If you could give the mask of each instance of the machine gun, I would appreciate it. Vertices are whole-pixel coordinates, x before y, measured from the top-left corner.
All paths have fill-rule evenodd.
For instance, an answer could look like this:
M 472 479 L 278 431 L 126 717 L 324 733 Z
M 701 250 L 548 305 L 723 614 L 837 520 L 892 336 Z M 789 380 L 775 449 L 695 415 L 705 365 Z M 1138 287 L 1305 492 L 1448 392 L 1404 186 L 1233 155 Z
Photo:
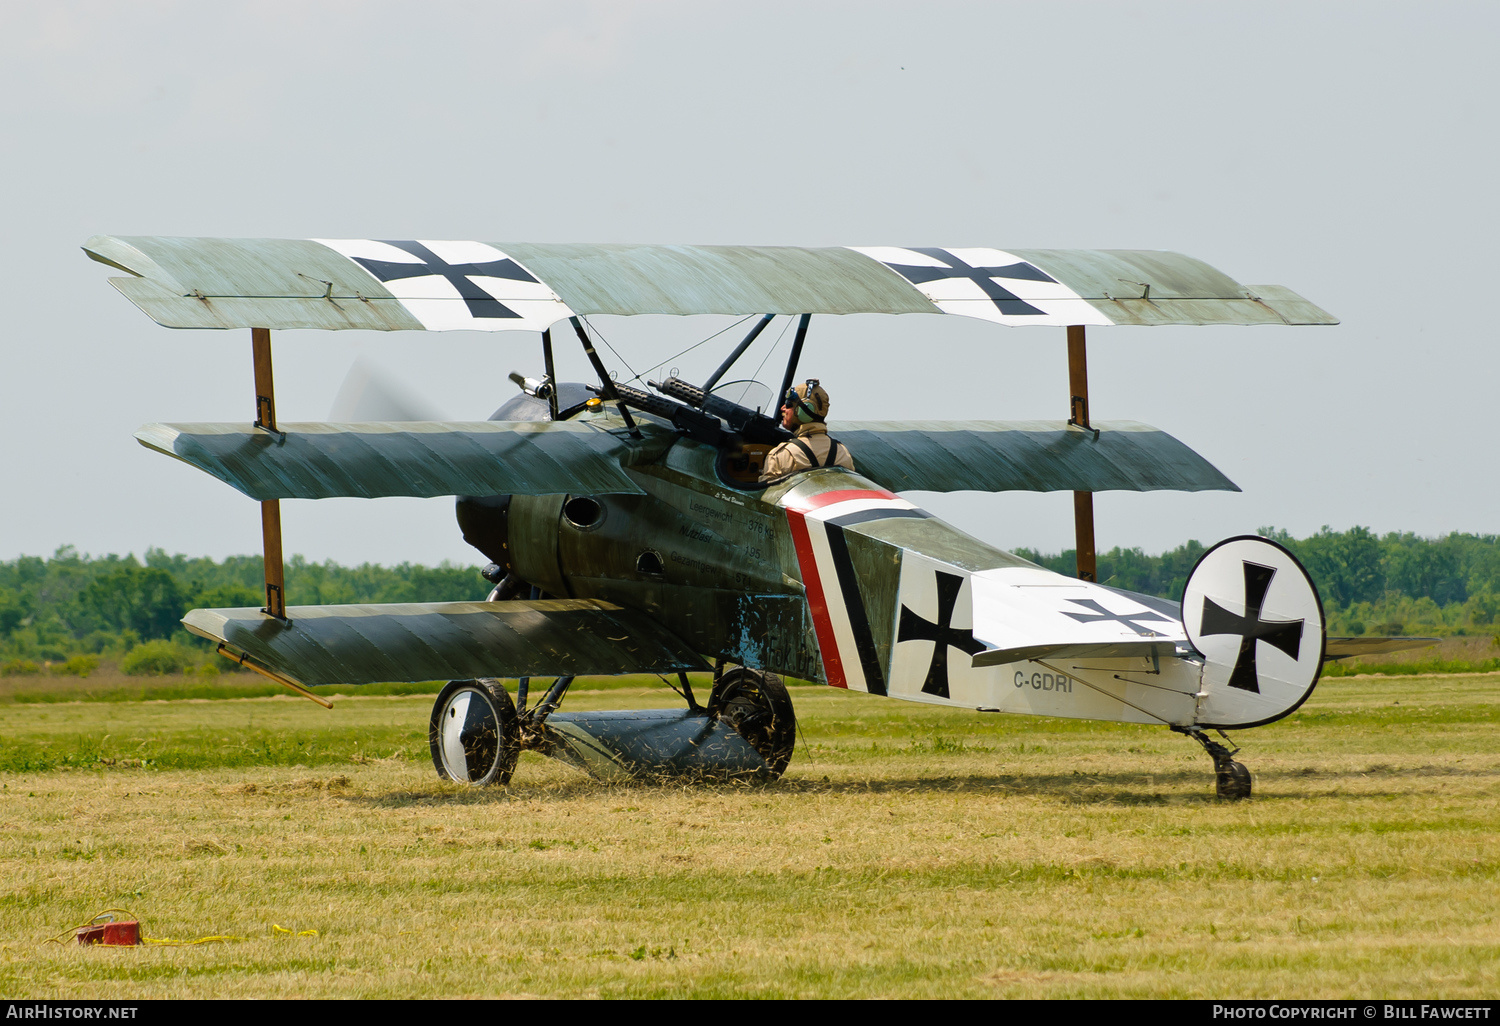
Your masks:
M 616 398 L 624 404 L 665 420 L 690 437 L 720 449 L 737 441 L 732 434 L 725 432 L 718 417 L 630 386 L 612 382 L 614 395 L 610 396 L 601 386 L 587 385 L 591 392 L 606 398 Z
M 713 394 L 674 376 L 663 382 L 648 381 L 649 385 L 664 394 L 659 396 L 627 385 L 612 383 L 615 396 L 626 405 L 665 420 L 691 438 L 722 449 L 745 443 L 773 446 L 793 436 L 771 417 Z M 588 385 L 589 391 L 607 397 L 602 386 Z
M 749 443 L 775 445 L 792 437 L 774 418 L 713 394 L 675 377 L 670 377 L 664 382 L 649 381 L 649 385 L 663 393 L 724 420 L 743 441 Z

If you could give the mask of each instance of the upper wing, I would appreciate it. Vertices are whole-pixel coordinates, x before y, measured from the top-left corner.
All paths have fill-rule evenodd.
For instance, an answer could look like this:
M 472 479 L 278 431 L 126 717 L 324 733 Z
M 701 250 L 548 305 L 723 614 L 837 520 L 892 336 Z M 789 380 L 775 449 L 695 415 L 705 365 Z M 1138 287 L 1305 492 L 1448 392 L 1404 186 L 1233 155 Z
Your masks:
M 83 247 L 89 257 L 132 274 L 111 282 L 150 317 L 169 327 L 539 330 L 574 314 L 767 314 L 949 313 L 1005 324 L 1332 324 L 1334 317 L 1281 286 L 1245 286 L 1199 260 L 1172 252 L 1124 250 L 1000 250 L 987 248 L 791 247 L 542 244 L 423 240 L 284 240 L 94 236 Z
M 893 491 L 1021 490 L 1042 491 L 1162 490 L 1240 490 L 1211 464 L 1169 434 L 1146 425 L 1125 421 L 1099 422 L 1099 433 L 1062 422 L 1036 421 L 1017 422 L 973 421 L 965 422 L 850 422 L 830 424 L 830 432 L 850 448 L 860 473 Z
M 136 432 L 141 444 L 194 465 L 257 500 L 296 498 L 584 493 L 641 493 L 621 467 L 654 452 L 671 440 L 671 433 L 652 431 L 638 441 L 585 422 L 527 422 L 489 421 L 469 423 L 412 422 L 344 424 L 313 423 L 285 424 L 286 432 L 272 432 L 246 424 L 151 424 Z
M 649 617 L 599 600 L 569 600 L 287 607 L 286 623 L 253 608 L 193 610 L 182 620 L 188 631 L 230 645 L 264 667 L 304 685 L 351 684 L 544 675 L 668 672 L 705 669 L 702 659 Z

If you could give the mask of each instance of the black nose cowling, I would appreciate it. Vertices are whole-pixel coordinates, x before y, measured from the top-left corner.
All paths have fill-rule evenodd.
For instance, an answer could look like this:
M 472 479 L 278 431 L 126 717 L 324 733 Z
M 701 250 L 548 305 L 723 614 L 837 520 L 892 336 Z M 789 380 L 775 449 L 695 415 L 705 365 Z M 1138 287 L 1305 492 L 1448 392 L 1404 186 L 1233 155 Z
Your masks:
M 509 544 L 509 511 L 512 495 L 487 496 L 458 496 L 456 500 L 456 517 L 464 540 L 509 574 L 514 571 Z M 508 399 L 488 419 L 492 421 L 546 421 L 552 419 L 549 401 L 523 392 Z M 593 396 L 584 384 L 572 382 L 559 382 L 558 387 L 559 419 L 567 419 L 582 410 Z
M 511 568 L 511 556 L 509 546 L 509 517 L 510 495 L 458 496 L 456 502 L 456 517 L 464 540 L 477 549 L 491 561 L 510 572 Z

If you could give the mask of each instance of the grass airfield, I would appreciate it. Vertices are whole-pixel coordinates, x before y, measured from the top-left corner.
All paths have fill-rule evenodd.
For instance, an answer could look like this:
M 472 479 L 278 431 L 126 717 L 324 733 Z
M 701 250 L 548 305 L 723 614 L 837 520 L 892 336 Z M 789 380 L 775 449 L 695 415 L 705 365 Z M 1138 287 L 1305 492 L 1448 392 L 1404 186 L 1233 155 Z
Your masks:
M 475 790 L 437 781 L 426 748 L 430 695 L 340 696 L 332 713 L 297 698 L 0 704 L 0 994 L 31 998 L 298 997 L 1493 997 L 1500 985 L 1497 869 L 1500 865 L 1500 675 L 1330 679 L 1287 721 L 1239 734 L 1257 795 L 1239 804 L 1214 799 L 1210 759 L 1191 741 L 1158 728 L 961 713 L 815 688 L 792 689 L 802 733 L 787 777 L 772 785 L 599 784 L 553 761 L 525 754 L 510 788 Z M 132 909 L 153 938 L 236 938 L 194 946 L 117 949 L 41 943 L 110 905 Z M 677 705 L 666 688 L 575 691 L 565 709 Z

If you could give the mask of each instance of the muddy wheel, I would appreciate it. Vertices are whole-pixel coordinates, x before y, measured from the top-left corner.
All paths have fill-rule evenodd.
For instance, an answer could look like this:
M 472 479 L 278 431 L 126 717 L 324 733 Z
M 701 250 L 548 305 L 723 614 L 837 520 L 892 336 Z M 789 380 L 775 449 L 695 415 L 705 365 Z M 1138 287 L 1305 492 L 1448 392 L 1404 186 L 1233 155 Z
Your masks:
M 520 752 L 520 723 L 514 704 L 507 691 L 494 679 L 450 681 L 440 693 L 434 705 L 430 722 L 429 739 L 432 758 L 439 777 L 473 785 L 508 784 Z
M 778 675 L 738 666 L 724 673 L 712 691 L 709 708 L 741 734 L 766 761 L 771 779 L 780 778 L 793 755 L 796 727 L 794 710 L 787 690 Z
M 1216 767 L 1216 790 L 1219 797 L 1232 800 L 1244 799 L 1250 797 L 1252 790 L 1252 780 L 1250 772 L 1242 763 L 1226 758 L 1221 766 Z

